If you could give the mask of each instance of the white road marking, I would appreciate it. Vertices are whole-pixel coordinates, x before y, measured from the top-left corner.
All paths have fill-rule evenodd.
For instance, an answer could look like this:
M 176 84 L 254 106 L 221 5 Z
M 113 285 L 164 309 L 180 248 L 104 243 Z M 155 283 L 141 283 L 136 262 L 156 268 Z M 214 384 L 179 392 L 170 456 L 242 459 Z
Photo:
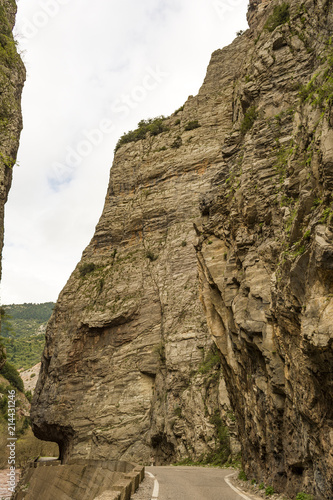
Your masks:
M 228 478 L 229 478 L 236 475 L 236 473 L 232 473 L 224 478 L 226 483 L 227 483 L 230 488 L 231 488 L 239 495 L 245 500 L 252 500 L 251 498 L 246 495 L 237 488 L 233 486 Z
M 146 470 L 146 474 L 150 476 L 148 477 L 154 478 L 154 486 L 151 500 L 158 500 L 159 492 L 159 485 L 158 481 L 153 474 L 147 471 Z

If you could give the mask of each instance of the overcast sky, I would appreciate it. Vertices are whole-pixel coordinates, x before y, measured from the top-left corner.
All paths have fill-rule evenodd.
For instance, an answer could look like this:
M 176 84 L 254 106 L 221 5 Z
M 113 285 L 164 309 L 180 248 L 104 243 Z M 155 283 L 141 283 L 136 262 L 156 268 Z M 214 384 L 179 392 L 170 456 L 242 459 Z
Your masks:
M 102 211 L 115 144 L 121 134 L 136 127 L 139 120 L 160 115 L 169 115 L 183 104 L 189 95 L 195 95 L 202 84 L 212 52 L 230 43 L 241 29 L 247 29 L 246 14 L 247 0 L 86 0 L 19 0 L 16 27 L 16 35 L 27 71 L 22 103 L 24 125 L 18 157 L 18 165 L 14 167 L 13 183 L 6 208 L 1 299 L 3 304 L 55 301 L 90 240 Z

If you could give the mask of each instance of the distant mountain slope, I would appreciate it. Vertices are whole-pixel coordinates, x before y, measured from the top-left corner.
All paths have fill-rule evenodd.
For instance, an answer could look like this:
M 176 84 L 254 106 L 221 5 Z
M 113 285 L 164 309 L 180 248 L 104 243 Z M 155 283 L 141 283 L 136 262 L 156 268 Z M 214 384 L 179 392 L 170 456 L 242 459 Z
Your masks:
M 35 365 L 40 361 L 45 341 L 44 336 L 47 322 L 51 316 L 54 305 L 51 301 L 46 303 L 38 304 L 27 303 L 18 305 L 13 304 L 3 306 L 3 318 L 1 330 L 1 335 L 4 339 L 7 351 L 7 359 L 18 369 L 28 369 Z
M 40 370 L 41 364 L 41 362 L 38 363 L 29 369 L 22 371 L 20 371 L 20 375 L 23 381 L 25 391 L 31 391 L 33 394 L 37 382 Z

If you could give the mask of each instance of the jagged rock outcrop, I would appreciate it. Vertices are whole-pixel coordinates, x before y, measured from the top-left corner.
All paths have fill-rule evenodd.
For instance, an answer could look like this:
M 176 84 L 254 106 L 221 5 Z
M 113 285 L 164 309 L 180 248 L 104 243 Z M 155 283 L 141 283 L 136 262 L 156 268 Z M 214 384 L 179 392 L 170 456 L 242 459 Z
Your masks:
M 104 210 L 92 240 L 62 293 L 48 327 L 41 371 L 33 403 L 33 427 L 38 437 L 58 441 L 63 456 L 123 458 L 145 461 L 154 452 L 161 462 L 187 456 L 197 457 L 213 450 L 217 434 L 213 424 L 225 412 L 234 421 L 223 393 L 224 381 L 235 413 L 245 469 L 249 476 L 292 494 L 302 490 L 314 493 L 318 499 L 329 499 L 333 490 L 332 421 L 333 214 L 332 199 L 333 161 L 333 82 L 332 1 L 283 2 L 251 1 L 248 18 L 250 29 L 225 48 L 213 54 L 203 86 L 196 97 L 190 97 L 184 106 L 143 139 L 133 135 L 117 149 Z M 209 371 L 214 355 L 206 324 L 222 356 L 223 380 L 217 369 Z
M 1 0 L 0 3 L 0 279 L 1 277 L 1 262 L 4 234 L 4 206 L 6 202 L 12 179 L 12 169 L 15 163 L 19 143 L 19 139 L 22 127 L 21 106 L 21 94 L 25 78 L 25 70 L 20 57 L 17 52 L 15 43 L 12 35 L 12 31 L 15 22 L 16 8 L 16 2 L 9 0 Z M 1 345 L 0 348 L 0 369 L 4 362 L 5 354 Z

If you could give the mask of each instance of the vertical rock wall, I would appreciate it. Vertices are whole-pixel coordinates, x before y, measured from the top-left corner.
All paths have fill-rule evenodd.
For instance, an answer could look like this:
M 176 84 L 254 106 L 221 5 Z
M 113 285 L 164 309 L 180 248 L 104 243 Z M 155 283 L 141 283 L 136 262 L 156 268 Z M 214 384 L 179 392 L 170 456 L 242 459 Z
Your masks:
M 25 78 L 25 70 L 22 62 L 17 52 L 15 43 L 13 39 L 12 32 L 15 20 L 16 8 L 16 2 L 8 0 L 1 0 L 0 3 L 0 279 L 1 277 L 1 257 L 3 245 L 4 233 L 4 206 L 6 202 L 12 179 L 12 169 L 15 163 L 19 142 L 20 133 L 22 128 L 21 105 L 21 94 Z M 4 358 L 4 353 L 0 346 L 0 366 L 3 362 Z
M 220 358 L 216 355 L 199 296 L 195 244 L 197 240 L 195 224 L 201 218 L 199 203 L 222 167 L 220 146 L 232 124 L 232 99 L 234 74 L 240 64 L 234 47 L 219 52 L 214 65 L 224 64 L 228 68 L 222 80 L 208 81 L 197 97 L 190 97 L 183 108 L 163 122 L 166 129 L 163 133 L 123 145 L 116 153 L 103 212 L 94 236 L 60 296 L 48 326 L 41 373 L 36 389 L 32 409 L 33 428 L 37 436 L 58 441 L 64 461 L 69 457 L 120 458 L 147 462 L 152 454 L 162 463 L 187 457 L 195 459 L 209 455 L 214 459 L 231 453 L 220 444 L 219 434 L 226 434 L 225 424 L 234 425 L 234 417 L 229 409 L 224 380 L 220 373 Z M 188 128 L 188 123 L 198 120 L 200 127 Z
M 210 330 L 223 356 L 223 364 L 228 390 L 237 419 L 244 463 L 248 476 L 294 495 L 300 491 L 308 491 L 320 499 L 331 498 L 333 487 L 332 371 L 333 361 L 332 339 L 333 301 L 333 219 L 332 190 L 333 168 L 333 95 L 332 2 L 291 2 L 290 19 L 270 31 L 261 28 L 272 10 L 268 10 L 265 18 L 257 26 L 253 20 L 252 46 L 235 84 L 233 126 L 222 147 L 224 179 L 205 199 L 205 220 L 200 228 L 200 242 L 197 247 L 203 299 Z

